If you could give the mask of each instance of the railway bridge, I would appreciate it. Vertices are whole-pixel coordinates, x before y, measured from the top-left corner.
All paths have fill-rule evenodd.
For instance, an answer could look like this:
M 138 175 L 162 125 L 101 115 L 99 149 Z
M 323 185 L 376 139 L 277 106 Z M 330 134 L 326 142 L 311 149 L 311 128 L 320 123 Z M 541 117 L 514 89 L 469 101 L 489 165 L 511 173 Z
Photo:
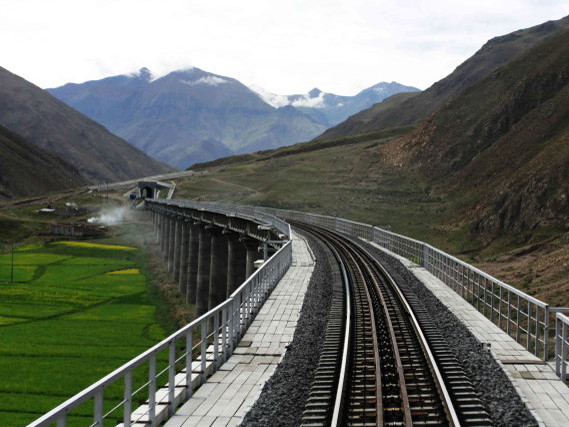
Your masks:
M 391 426 L 434 425 L 463 426 L 518 425 L 569 426 L 568 350 L 569 310 L 548 305 L 427 244 L 380 228 L 339 218 L 283 210 L 148 198 L 145 202 L 166 264 L 189 303 L 196 305 L 197 319 L 34 422 L 29 426 L 69 425 L 75 411 L 92 408 L 94 426 L 212 426 L 253 425 L 334 425 Z

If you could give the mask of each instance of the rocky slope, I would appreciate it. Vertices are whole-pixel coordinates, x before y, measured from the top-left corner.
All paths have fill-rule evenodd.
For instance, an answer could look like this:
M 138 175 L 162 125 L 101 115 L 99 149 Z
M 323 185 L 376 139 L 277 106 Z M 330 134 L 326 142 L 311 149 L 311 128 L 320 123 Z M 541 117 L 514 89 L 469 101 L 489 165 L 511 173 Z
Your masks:
M 495 71 L 463 92 L 421 124 L 417 130 L 403 140 L 398 148 L 391 151 L 401 166 L 419 168 L 429 179 L 463 198 L 473 198 L 464 211 L 471 223 L 471 230 L 476 233 L 520 232 L 550 225 L 569 227 L 569 57 L 569 29 L 547 38 L 507 65 Z

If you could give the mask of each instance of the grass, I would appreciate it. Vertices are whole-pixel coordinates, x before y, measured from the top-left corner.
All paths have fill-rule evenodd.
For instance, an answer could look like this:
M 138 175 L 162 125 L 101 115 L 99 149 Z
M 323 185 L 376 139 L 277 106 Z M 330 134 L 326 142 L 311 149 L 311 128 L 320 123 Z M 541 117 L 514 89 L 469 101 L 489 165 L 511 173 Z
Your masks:
M 10 282 L 11 254 L 0 254 L 0 394 L 0 426 L 21 426 L 27 424 L 150 347 L 165 337 L 165 331 L 157 321 L 156 307 L 148 301 L 148 279 L 141 271 L 143 257 L 137 249 L 131 246 L 81 242 L 56 242 L 43 245 L 37 244 L 19 247 L 14 256 L 14 283 Z M 110 398 L 107 404 L 118 403 L 121 391 L 111 388 L 104 393 Z M 82 408 L 75 415 L 79 421 L 90 412 L 88 407 Z M 144 373 L 140 372 L 134 381 L 142 384 Z
M 560 227 L 557 218 L 551 224 L 516 232 L 510 231 L 478 233 L 471 229 L 476 210 L 483 207 L 491 188 L 481 185 L 462 184 L 461 191 L 449 188 L 449 183 L 443 180 L 428 179 L 419 167 L 397 167 L 401 153 L 400 140 L 394 135 L 362 135 L 357 138 L 305 143 L 253 155 L 229 158 L 199 167 L 205 168 L 212 167 L 207 174 L 178 179 L 175 197 L 201 200 L 266 206 L 340 217 L 379 226 L 391 225 L 393 231 L 428 243 L 471 264 L 481 267 L 510 285 L 532 292 L 552 305 L 567 306 L 569 302 L 567 291 L 567 251 L 552 252 L 558 247 L 567 248 L 567 227 Z M 544 242 L 550 247 L 527 257 L 528 263 L 515 262 L 519 257 L 519 248 L 537 245 Z M 543 264 L 551 265 L 552 272 L 544 272 Z M 520 274 L 508 273 L 512 267 Z

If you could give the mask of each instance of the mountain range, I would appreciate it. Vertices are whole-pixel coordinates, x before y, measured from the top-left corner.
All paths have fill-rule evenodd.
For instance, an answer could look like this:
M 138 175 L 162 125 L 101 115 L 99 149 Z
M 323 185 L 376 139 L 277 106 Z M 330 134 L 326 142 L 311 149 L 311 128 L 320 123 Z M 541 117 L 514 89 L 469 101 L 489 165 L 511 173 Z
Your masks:
M 130 142 L 155 158 L 178 168 L 185 168 L 194 163 L 231 155 L 273 148 L 311 139 L 358 111 L 401 91 L 418 91 L 418 89 L 395 83 L 381 83 L 350 97 L 325 93 L 315 89 L 304 95 L 278 96 L 259 89 L 253 90 L 232 78 L 211 73 L 195 68 L 175 71 L 155 79 L 147 68 L 142 68 L 138 73 L 111 77 L 79 84 L 72 83 L 48 90 L 52 95 L 105 126 L 112 132 Z

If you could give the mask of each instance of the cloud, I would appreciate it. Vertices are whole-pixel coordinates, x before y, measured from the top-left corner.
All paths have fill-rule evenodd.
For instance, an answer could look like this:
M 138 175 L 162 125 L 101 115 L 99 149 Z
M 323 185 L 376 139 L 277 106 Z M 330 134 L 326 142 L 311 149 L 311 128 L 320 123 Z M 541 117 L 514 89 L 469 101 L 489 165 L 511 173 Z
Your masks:
M 293 101 L 291 105 L 295 107 L 304 107 L 317 108 L 321 108 L 325 107 L 324 92 L 320 92 L 317 97 L 311 97 L 307 95 Z
M 270 92 L 259 86 L 253 84 L 248 87 L 252 90 L 264 101 L 273 107 L 278 108 L 286 106 L 290 104 L 288 96 L 284 95 L 278 95 Z
M 217 86 L 221 84 L 229 83 L 229 80 L 225 79 L 215 76 L 206 76 L 196 80 L 181 80 L 181 82 L 189 86 L 204 85 L 213 86 Z
M 380 81 L 395 81 L 424 88 L 446 75 L 476 51 L 490 38 L 567 15 L 567 0 L 384 0 L 328 0 L 269 2 L 265 0 L 200 2 L 181 0 L 101 0 L 86 2 L 67 0 L 0 0 L 0 13 L 3 19 L 0 29 L 0 39 L 11 41 L 2 45 L 2 66 L 42 87 L 51 87 L 132 72 L 146 65 L 157 77 L 191 64 L 210 72 L 235 78 L 248 85 L 254 83 L 277 93 L 299 93 L 316 86 L 327 92 L 351 95 Z M 219 77 L 206 79 L 195 84 L 222 85 Z

